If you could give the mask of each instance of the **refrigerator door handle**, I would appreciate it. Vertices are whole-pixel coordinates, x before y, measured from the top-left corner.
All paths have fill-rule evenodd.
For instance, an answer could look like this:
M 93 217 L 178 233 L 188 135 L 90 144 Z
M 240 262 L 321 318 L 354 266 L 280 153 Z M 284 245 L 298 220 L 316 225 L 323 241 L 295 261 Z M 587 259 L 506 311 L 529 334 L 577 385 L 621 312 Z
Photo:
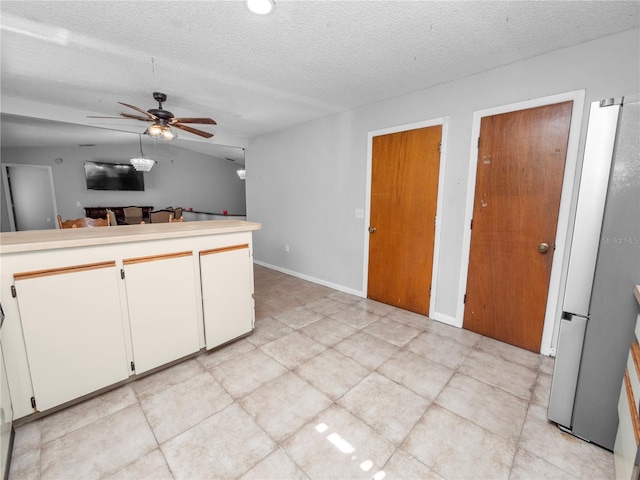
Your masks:
M 582 351 L 588 318 L 564 312 L 562 316 L 558 341 L 557 352 L 554 368 L 547 416 L 550 420 L 571 430 L 573 409 L 577 386 L 578 376 L 582 355 Z

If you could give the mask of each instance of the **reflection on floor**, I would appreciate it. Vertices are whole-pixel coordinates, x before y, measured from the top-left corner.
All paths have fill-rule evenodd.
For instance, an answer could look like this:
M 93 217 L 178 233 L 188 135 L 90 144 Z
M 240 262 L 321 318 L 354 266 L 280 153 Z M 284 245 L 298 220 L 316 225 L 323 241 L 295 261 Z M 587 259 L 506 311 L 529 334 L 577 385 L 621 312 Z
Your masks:
M 257 327 L 251 336 L 17 429 L 10 479 L 88 479 L 92 478 L 169 479 L 330 479 L 487 479 L 614 478 L 612 453 L 562 433 L 545 419 L 553 360 L 389 306 L 336 291 L 262 267 L 255 266 Z

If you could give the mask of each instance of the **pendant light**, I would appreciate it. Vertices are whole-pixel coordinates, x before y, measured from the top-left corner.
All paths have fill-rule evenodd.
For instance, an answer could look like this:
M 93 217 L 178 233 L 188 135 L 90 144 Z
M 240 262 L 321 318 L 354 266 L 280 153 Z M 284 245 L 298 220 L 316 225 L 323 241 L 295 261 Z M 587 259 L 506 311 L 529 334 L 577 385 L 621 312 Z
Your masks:
M 144 156 L 142 149 L 141 134 L 139 134 L 140 152 L 139 157 L 135 157 L 130 159 L 130 163 L 132 164 L 136 171 L 148 172 L 157 162 Z

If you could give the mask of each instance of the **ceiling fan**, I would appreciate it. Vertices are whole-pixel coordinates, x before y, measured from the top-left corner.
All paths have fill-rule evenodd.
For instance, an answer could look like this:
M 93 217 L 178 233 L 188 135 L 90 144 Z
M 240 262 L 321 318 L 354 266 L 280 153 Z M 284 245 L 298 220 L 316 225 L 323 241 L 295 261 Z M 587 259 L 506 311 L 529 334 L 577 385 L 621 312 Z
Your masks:
M 150 109 L 146 111 L 136 106 L 121 102 L 117 102 L 120 104 L 144 114 L 144 116 L 136 115 L 124 112 L 120 113 L 121 117 L 128 119 L 133 119 L 154 123 L 144 132 L 154 139 L 172 140 L 178 136 L 172 129 L 172 127 L 206 138 L 212 138 L 213 134 L 185 125 L 185 123 L 217 125 L 217 123 L 212 118 L 177 118 L 170 112 L 162 108 L 162 104 L 167 98 L 166 94 L 159 92 L 154 92 L 153 97 L 159 104 L 158 109 Z M 91 116 L 88 118 L 121 118 L 119 117 L 101 117 Z

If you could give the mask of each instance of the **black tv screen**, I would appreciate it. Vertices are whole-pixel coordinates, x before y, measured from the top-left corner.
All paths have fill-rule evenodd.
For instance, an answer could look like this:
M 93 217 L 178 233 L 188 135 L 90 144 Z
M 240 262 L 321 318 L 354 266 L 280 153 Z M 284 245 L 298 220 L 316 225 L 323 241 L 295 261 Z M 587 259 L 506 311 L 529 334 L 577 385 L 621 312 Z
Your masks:
M 119 164 L 85 161 L 84 165 L 86 181 L 88 190 L 115 190 L 138 191 L 144 191 L 144 179 L 143 172 L 135 170 L 134 166 L 127 164 Z

